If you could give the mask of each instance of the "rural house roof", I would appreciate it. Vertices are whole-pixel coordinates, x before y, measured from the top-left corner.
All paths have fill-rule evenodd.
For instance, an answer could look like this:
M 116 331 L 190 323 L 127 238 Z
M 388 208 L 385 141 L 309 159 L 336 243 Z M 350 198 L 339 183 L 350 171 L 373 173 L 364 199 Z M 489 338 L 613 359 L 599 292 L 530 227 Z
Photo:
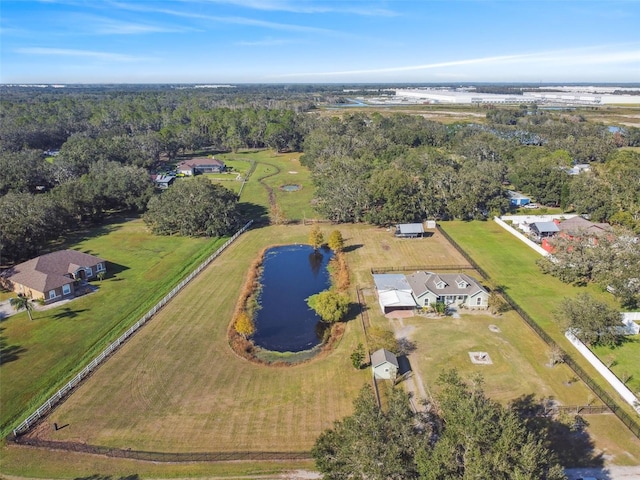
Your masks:
M 580 216 L 576 216 L 563 221 L 558 224 L 559 231 L 573 236 L 581 234 L 594 235 L 601 235 L 611 231 L 610 225 L 606 223 L 593 223 Z
M 531 228 L 535 230 L 539 233 L 556 233 L 560 231 L 558 225 L 552 221 L 546 222 L 536 222 L 531 224 Z
M 407 281 L 405 274 L 373 274 L 374 282 L 378 291 L 397 290 L 411 292 L 411 287 Z
M 373 368 L 374 368 L 387 362 L 393 364 L 397 369 L 399 366 L 396 356 L 391 352 L 385 349 L 380 349 L 372 353 L 371 358 L 371 364 Z
M 156 183 L 168 183 L 172 181 L 175 177 L 172 175 L 151 175 L 152 180 Z
M 388 290 L 386 291 L 379 292 L 379 300 L 381 305 L 386 308 L 387 307 L 391 308 L 394 307 L 416 307 L 416 302 L 411 293 L 409 292 L 398 290 Z
M 103 259 L 81 252 L 74 250 L 62 250 L 40 256 L 17 265 L 13 269 L 15 272 L 8 277 L 11 282 L 20 284 L 39 292 L 45 292 L 73 282 L 72 276 L 79 269 L 89 266 L 93 266 L 104 261 Z
M 412 295 L 412 290 L 404 274 L 373 274 L 374 282 L 378 291 L 379 301 L 382 307 L 413 307 L 417 305 Z
M 475 279 L 463 273 L 443 274 L 438 274 L 430 272 L 419 271 L 406 277 L 412 289 L 414 296 L 418 298 L 429 292 L 438 296 L 449 295 L 467 295 L 471 296 L 486 291 Z
M 397 230 L 401 235 L 410 234 L 420 234 L 424 233 L 423 223 L 411 223 L 409 224 L 401 224 L 397 225 Z
M 183 161 L 178 164 L 178 168 L 185 167 L 190 168 L 194 168 L 208 166 L 214 166 L 223 167 L 226 165 L 223 161 L 213 158 L 194 158 L 187 160 Z

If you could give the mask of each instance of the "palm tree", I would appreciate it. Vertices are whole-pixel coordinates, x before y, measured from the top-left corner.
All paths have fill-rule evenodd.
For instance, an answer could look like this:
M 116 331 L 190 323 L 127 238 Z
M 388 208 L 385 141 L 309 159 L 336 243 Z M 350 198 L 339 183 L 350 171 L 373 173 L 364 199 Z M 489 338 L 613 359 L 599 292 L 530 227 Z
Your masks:
M 33 308 L 33 304 L 31 300 L 27 297 L 23 295 L 18 295 L 18 296 L 9 300 L 10 303 L 14 308 L 17 311 L 24 309 L 26 309 L 30 320 L 33 320 L 32 313 Z

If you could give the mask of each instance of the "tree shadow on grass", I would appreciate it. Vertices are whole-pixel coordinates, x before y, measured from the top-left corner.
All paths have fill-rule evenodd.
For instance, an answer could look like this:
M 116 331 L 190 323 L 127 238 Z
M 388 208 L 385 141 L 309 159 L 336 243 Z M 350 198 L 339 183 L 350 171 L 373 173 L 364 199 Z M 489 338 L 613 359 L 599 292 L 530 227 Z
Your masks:
M 548 446 L 557 456 L 560 464 L 565 467 L 581 467 L 604 468 L 605 460 L 602 453 L 596 453 L 595 445 L 587 430 L 588 420 L 579 415 L 560 415 L 554 414 L 553 409 L 549 407 L 549 403 L 537 398 L 532 393 L 518 398 L 511 403 L 511 408 L 519 417 L 523 419 L 529 431 L 536 435 L 547 432 Z
M 27 349 L 18 345 L 8 345 L 6 336 L 0 335 L 0 365 L 12 362 L 19 359 L 21 354 L 25 353 Z M 4 328 L 0 328 L 0 332 L 4 331 Z
M 73 310 L 69 307 L 65 307 L 59 312 L 53 315 L 52 314 L 52 318 L 57 320 L 64 319 L 71 319 L 76 317 L 80 314 L 87 311 L 87 309 Z
M 348 253 L 356 250 L 363 247 L 365 245 L 361 244 L 356 244 L 352 245 L 349 245 L 344 247 L 343 250 L 344 253 Z
M 89 476 L 81 477 L 77 477 L 73 480 L 140 480 L 141 477 L 137 474 L 130 475 L 118 477 L 113 477 L 109 475 L 94 474 Z
M 252 228 L 256 228 L 270 225 L 270 221 L 267 209 L 264 206 L 252 203 L 246 202 L 239 202 L 238 207 L 244 221 L 253 220 Z

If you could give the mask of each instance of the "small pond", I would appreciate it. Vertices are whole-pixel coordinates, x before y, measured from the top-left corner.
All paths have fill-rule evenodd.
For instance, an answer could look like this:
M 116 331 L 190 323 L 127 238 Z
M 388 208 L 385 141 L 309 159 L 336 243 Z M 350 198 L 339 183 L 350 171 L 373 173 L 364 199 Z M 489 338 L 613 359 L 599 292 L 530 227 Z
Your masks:
M 259 300 L 260 306 L 255 319 L 256 331 L 252 338 L 255 345 L 268 350 L 279 352 L 299 352 L 311 349 L 321 343 L 320 317 L 307 306 L 306 299 L 310 296 L 325 290 L 330 287 L 330 277 L 327 266 L 334 253 L 328 249 L 314 250 L 310 245 L 290 245 L 270 248 L 265 252 L 261 282 L 262 288 Z
M 281 185 L 280 189 L 287 192 L 291 192 L 298 191 L 302 188 L 301 185 L 293 184 L 291 184 Z

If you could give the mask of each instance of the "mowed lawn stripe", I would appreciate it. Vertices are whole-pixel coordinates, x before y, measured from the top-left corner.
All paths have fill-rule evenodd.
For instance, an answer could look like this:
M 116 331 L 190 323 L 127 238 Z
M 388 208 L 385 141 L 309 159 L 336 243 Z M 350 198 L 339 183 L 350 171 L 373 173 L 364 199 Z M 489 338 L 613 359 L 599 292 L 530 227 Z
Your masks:
M 236 356 L 228 346 L 227 328 L 248 268 L 259 250 L 270 243 L 304 242 L 308 227 L 273 227 L 247 232 L 147 325 L 48 419 L 49 423 L 69 424 L 69 428 L 48 432 L 49 439 L 81 441 L 91 444 L 156 451 L 187 452 L 212 451 L 298 451 L 310 449 L 318 434 L 335 420 L 351 412 L 351 401 L 369 377 L 368 371 L 354 371 L 348 358 L 357 336 L 349 332 L 359 324 L 350 321 L 344 340 L 325 358 L 292 367 L 270 367 L 253 364 Z
M 506 291 L 535 322 L 573 357 L 597 384 L 609 392 L 622 408 L 635 415 L 633 409 L 623 401 L 595 369 L 581 356 L 564 336 L 564 328 L 554 316 L 563 298 L 574 298 L 579 292 L 585 292 L 605 302 L 614 303 L 612 296 L 591 284 L 585 287 L 578 287 L 563 283 L 555 277 L 542 274 L 535 262 L 540 256 L 532 250 L 492 221 L 482 222 L 469 222 L 453 221 L 441 223 L 442 227 L 488 274 L 496 284 L 504 287 Z M 637 342 L 631 342 L 631 348 L 637 348 Z
M 25 313 L 19 313 L 2 322 L 2 335 L 8 346 L 16 346 L 22 350 L 17 359 L 3 363 L 0 369 L 2 385 L 0 389 L 0 423 L 5 430 L 19 418 L 26 417 L 119 335 L 135 322 L 177 283 L 222 242 L 205 239 L 154 237 L 149 234 L 141 220 L 124 220 L 120 219 L 92 230 L 78 233 L 78 238 L 69 240 L 73 248 L 98 255 L 107 260 L 107 279 L 96 284 L 99 288 L 97 292 L 49 310 L 34 312 L 34 320 L 30 321 Z

